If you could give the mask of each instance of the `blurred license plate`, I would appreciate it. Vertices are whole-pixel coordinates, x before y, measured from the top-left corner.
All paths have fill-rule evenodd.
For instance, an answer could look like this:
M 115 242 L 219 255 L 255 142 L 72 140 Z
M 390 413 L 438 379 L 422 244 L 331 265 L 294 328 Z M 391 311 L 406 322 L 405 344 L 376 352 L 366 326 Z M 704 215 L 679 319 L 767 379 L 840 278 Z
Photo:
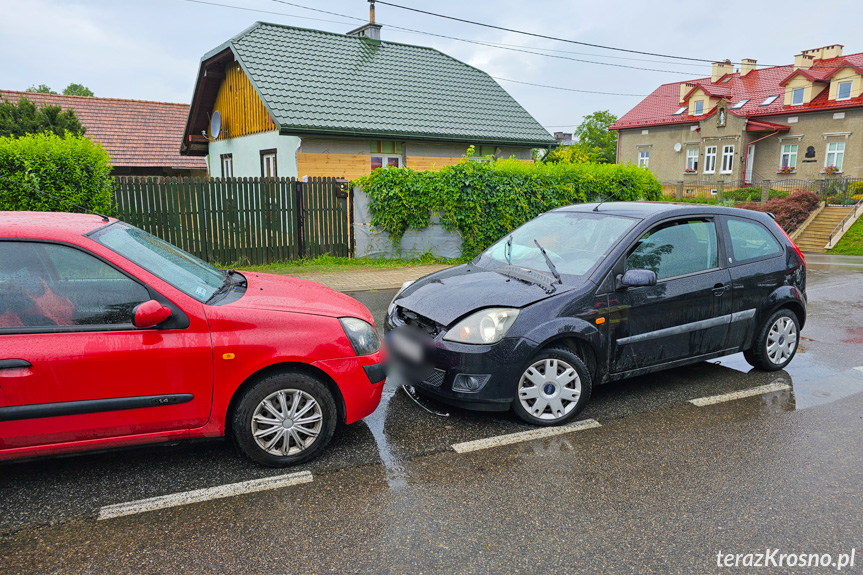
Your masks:
M 390 338 L 390 343 L 392 350 L 406 359 L 419 363 L 423 360 L 423 352 L 422 345 L 418 342 L 406 336 L 398 331 L 393 331 Z

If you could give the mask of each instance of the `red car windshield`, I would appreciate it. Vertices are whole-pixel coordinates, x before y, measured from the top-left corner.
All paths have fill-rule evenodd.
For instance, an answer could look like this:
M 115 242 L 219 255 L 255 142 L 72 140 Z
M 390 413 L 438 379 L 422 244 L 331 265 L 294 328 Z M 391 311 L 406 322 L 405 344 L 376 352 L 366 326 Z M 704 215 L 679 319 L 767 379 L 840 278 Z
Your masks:
M 225 272 L 169 243 L 128 224 L 118 222 L 100 229 L 89 237 L 155 275 L 169 284 L 200 301 L 208 301 L 225 282 Z

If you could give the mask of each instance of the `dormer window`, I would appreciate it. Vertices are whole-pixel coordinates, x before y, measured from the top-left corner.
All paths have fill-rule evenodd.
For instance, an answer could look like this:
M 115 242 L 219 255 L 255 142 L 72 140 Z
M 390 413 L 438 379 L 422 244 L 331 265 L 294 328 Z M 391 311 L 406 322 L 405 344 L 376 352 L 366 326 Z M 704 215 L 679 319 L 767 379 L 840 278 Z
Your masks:
M 704 101 L 702 100 L 698 100 L 694 102 L 694 115 L 702 115 L 704 112 Z
M 684 106 L 682 107 L 681 107 L 672 114 L 673 115 L 678 116 L 676 115 L 681 115 L 681 114 L 688 109 L 686 108 L 688 107 Z
M 741 100 L 732 106 L 731 109 L 740 109 L 745 105 L 751 100 L 748 98 L 744 98 L 746 99 Z
M 761 104 L 759 104 L 760 107 L 764 106 L 768 106 L 774 102 L 778 97 L 778 95 L 771 95 L 766 98 Z
M 846 82 L 839 82 L 837 89 L 837 100 L 846 100 L 851 98 L 852 81 L 848 81 Z
M 791 105 L 800 105 L 804 103 L 804 88 L 797 88 L 792 90 Z

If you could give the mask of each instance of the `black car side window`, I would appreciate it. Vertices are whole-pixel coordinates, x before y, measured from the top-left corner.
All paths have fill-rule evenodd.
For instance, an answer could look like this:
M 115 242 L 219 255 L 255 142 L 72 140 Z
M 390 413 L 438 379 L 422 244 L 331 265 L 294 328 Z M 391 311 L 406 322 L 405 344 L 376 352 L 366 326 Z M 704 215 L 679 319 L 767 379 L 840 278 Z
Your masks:
M 780 245 L 768 230 L 764 226 L 757 222 L 742 220 L 730 217 L 727 222 L 733 256 L 735 261 L 742 262 L 780 254 L 782 250 Z
M 680 276 L 718 268 L 717 237 L 713 220 L 679 220 L 663 224 L 651 230 L 639 239 L 635 246 L 631 249 L 626 261 L 626 269 L 646 269 L 654 271 L 659 279 Z
M 144 287 L 95 257 L 76 249 L 62 245 L 31 242 L 0 242 L 0 328 L 35 327 L 57 328 L 66 326 L 131 324 L 134 307 L 151 298 Z

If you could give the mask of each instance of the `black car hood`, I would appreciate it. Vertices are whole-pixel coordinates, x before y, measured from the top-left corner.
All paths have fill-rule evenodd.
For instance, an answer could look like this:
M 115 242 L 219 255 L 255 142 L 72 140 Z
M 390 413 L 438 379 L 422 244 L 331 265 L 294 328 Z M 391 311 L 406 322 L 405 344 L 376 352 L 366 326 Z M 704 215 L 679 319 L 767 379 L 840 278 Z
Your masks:
M 573 289 L 580 286 L 555 283 L 553 293 L 548 293 L 543 287 L 503 275 L 497 272 L 466 264 L 437 272 L 421 278 L 404 290 L 395 301 L 397 305 L 417 313 L 442 325 L 449 326 L 456 320 L 475 310 L 491 307 L 504 307 L 521 308 L 538 301 Z

